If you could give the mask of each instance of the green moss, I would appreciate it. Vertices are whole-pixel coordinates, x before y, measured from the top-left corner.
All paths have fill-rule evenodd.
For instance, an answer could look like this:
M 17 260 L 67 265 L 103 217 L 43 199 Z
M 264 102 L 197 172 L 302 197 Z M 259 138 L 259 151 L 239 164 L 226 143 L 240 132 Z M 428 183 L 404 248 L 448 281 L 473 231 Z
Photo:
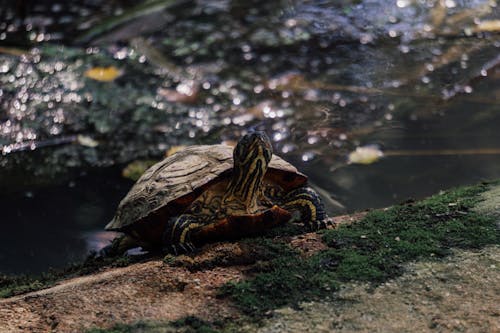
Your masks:
M 0 275 L 0 298 L 3 298 L 18 294 L 40 289 L 46 285 L 44 281 L 41 281 L 37 279 L 31 279 L 25 276 L 14 276 Z
M 195 333 L 216 333 L 217 331 L 211 327 L 212 325 L 196 317 L 192 316 L 189 316 L 173 322 L 172 321 L 171 325 L 177 328 L 183 328 L 187 330 L 184 332 Z
M 171 322 L 148 322 L 142 321 L 131 324 L 118 324 L 106 329 L 94 328 L 86 331 L 86 333 L 160 333 L 174 332 L 191 333 L 217 333 L 218 331 L 214 329 L 212 325 L 196 317 L 190 316 Z
M 258 238 L 244 240 L 243 243 L 247 243 L 255 249 L 255 257 L 257 262 L 248 273 L 254 274 L 253 279 L 225 285 L 220 291 L 219 297 L 230 296 L 243 311 L 244 313 L 252 315 L 261 315 L 267 310 L 291 303 L 296 303 L 306 298 L 319 297 L 325 293 L 337 289 L 338 285 L 337 281 L 321 270 L 323 262 L 319 257 L 314 260 L 305 260 L 300 257 L 297 252 L 282 242 L 277 242 L 270 238 L 260 237 Z
M 319 298 L 324 299 L 343 282 L 355 280 L 360 281 L 381 282 L 401 274 L 405 263 L 412 260 L 421 259 L 439 258 L 448 254 L 451 248 L 479 248 L 489 244 L 500 244 L 500 233 L 493 218 L 475 212 L 471 209 L 481 200 L 479 194 L 487 190 L 487 184 L 462 188 L 438 194 L 420 202 L 402 205 L 369 213 L 362 221 L 323 232 L 323 240 L 330 248 L 306 259 L 302 258 L 292 251 L 282 251 L 272 259 L 252 270 L 250 279 L 225 285 L 221 291 L 221 296 L 230 297 L 244 313 L 254 316 L 262 316 L 266 311 L 282 306 Z
M 324 232 L 323 239 L 333 249 L 321 255 L 340 257 L 338 271 L 339 277 L 343 280 L 354 280 L 381 281 L 401 273 L 402 266 L 405 262 L 421 258 L 440 257 L 448 254 L 451 248 L 479 248 L 489 244 L 498 244 L 500 240 L 500 234 L 492 218 L 475 212 L 471 210 L 479 200 L 478 194 L 486 189 L 485 185 L 462 188 L 436 195 L 417 203 L 396 206 L 384 211 L 375 211 L 370 213 L 361 222 L 351 225 L 343 226 L 336 230 Z M 354 255 L 357 260 L 352 260 Z
M 125 256 L 108 258 L 98 257 L 91 255 L 82 263 L 74 264 L 64 269 L 55 270 L 36 276 L 18 276 L 0 275 L 0 298 L 8 297 L 49 287 L 56 282 L 65 278 L 90 274 L 96 272 L 105 267 L 123 267 L 138 261 L 144 260 L 144 257 L 139 256 L 135 257 L 129 257 Z

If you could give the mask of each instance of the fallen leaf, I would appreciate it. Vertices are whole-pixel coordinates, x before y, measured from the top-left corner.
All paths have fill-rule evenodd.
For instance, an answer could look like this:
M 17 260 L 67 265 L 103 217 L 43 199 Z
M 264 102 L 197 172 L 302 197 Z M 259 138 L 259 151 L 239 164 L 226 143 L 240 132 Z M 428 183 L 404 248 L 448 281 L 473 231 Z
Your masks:
M 373 145 L 368 145 L 370 146 L 357 147 L 355 151 L 351 152 L 348 156 L 348 164 L 369 164 L 373 163 L 377 161 L 385 155 L 378 147 Z
M 122 71 L 113 66 L 108 66 L 110 67 L 95 67 L 88 70 L 84 73 L 84 76 L 97 81 L 106 82 L 110 82 L 114 80 L 122 74 Z
M 77 141 L 80 145 L 93 148 L 98 146 L 99 144 L 97 141 L 92 138 L 88 136 L 82 135 L 78 135 L 77 137 Z
M 477 25 L 474 29 L 474 31 L 479 32 L 499 32 L 500 30 L 500 20 L 486 20 L 488 21 L 483 21 L 478 24 Z

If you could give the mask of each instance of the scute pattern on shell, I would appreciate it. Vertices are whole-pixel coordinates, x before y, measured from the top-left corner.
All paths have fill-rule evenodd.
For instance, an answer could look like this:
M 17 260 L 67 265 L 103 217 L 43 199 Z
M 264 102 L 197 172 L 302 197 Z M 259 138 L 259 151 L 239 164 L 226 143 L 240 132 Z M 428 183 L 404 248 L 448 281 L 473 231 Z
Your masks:
M 136 222 L 176 200 L 190 193 L 194 190 L 214 180 L 223 173 L 233 168 L 233 147 L 225 145 L 198 145 L 188 147 L 170 156 L 150 167 L 138 180 L 120 203 L 114 218 L 106 227 L 107 230 L 119 230 Z M 295 167 L 274 154 L 268 168 L 280 170 L 286 173 L 300 174 Z

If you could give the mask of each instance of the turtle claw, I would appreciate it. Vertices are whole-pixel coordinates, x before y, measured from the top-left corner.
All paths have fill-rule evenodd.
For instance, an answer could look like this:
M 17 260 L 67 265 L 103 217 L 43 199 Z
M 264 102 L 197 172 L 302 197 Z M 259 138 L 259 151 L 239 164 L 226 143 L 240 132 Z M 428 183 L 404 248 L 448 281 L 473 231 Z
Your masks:
M 196 247 L 190 242 L 184 242 L 186 243 L 171 244 L 163 249 L 165 252 L 174 254 L 176 256 L 182 254 L 190 253 L 195 251 Z
M 196 249 L 196 248 L 192 242 L 188 241 L 178 245 L 181 247 L 184 253 L 190 253 L 195 251 Z
M 187 247 L 183 244 L 178 244 L 177 246 L 182 250 L 181 253 L 187 253 L 188 251 Z
M 317 231 L 319 230 L 332 228 L 333 224 L 329 219 L 325 219 L 321 220 L 311 221 L 307 224 L 308 229 L 312 231 Z
M 189 242 L 188 245 L 190 249 L 191 252 L 196 252 L 198 249 L 193 243 Z

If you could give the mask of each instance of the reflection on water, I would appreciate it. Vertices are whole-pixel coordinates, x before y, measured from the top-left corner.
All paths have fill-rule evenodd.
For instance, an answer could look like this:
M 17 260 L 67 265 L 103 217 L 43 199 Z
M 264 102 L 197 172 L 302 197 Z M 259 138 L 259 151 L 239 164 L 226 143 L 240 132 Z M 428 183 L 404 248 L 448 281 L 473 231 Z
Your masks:
M 88 252 L 97 252 L 106 246 L 109 245 L 112 240 L 120 235 L 120 233 L 105 231 L 99 229 L 97 230 L 93 230 L 82 233 L 82 237 L 85 242 L 86 246 L 85 251 Z
M 81 175 L 60 185 L 20 193 L 0 194 L 1 227 L 0 238 L 1 249 L 0 254 L 0 272 L 8 273 L 31 272 L 38 272 L 45 271 L 49 267 L 61 267 L 68 263 L 81 261 L 90 251 L 100 249 L 115 233 L 94 232 L 101 229 L 112 217 L 116 206 L 130 186 L 130 182 L 123 179 L 117 170 L 103 170 Z
M 327 195 L 340 202 L 347 211 L 385 206 L 412 198 L 419 198 L 446 188 L 500 177 L 499 149 L 500 37 L 492 30 L 500 12 L 495 1 L 309 1 L 263 2 L 258 6 L 242 1 L 210 1 L 194 4 L 180 0 L 173 16 L 164 0 L 153 1 L 154 9 L 132 1 L 113 1 L 100 8 L 101 0 L 81 1 L 77 4 L 24 1 L 6 10 L 0 26 L 0 192 L 0 272 L 35 272 L 83 258 L 88 251 L 98 249 L 114 235 L 100 232 L 131 184 L 122 178 L 118 166 L 134 160 L 159 159 L 170 148 L 181 145 L 233 142 L 250 129 L 265 130 L 273 140 L 275 152 L 299 167 Z M 338 205 L 331 204 L 331 214 L 342 212 Z M 352 157 L 352 151 L 372 155 Z

